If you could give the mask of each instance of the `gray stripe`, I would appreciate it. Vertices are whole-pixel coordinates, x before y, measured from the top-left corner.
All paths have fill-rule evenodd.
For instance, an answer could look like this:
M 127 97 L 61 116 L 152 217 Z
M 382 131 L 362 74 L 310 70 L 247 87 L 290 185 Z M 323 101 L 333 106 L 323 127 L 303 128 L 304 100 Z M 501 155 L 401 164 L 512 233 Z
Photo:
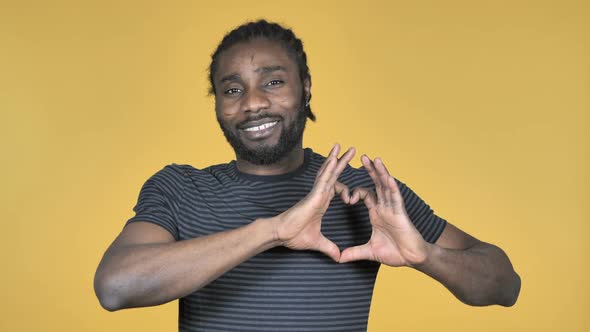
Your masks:
M 379 268 L 379 263 L 364 261 L 338 264 L 322 253 L 307 250 L 299 252 L 278 246 L 247 260 L 198 291 L 180 299 L 179 328 L 186 331 L 365 331 L 375 279 Z M 315 175 L 325 158 L 306 148 L 304 165 L 297 171 L 283 176 L 281 181 L 267 181 L 268 177 L 247 176 L 240 173 L 233 162 L 211 166 L 200 170 L 188 165 L 170 164 L 151 176 L 142 187 L 134 210 L 137 214 L 126 222 L 147 221 L 163 226 L 178 240 L 185 240 L 243 226 L 258 218 L 276 216 L 294 205 L 309 193 L 315 180 Z M 353 207 L 345 205 L 336 195 L 323 219 L 321 231 L 341 248 L 364 243 L 370 238 L 371 230 L 367 209 L 361 201 Z M 435 215 L 430 207 L 408 187 L 397 180 L 410 218 L 424 238 L 429 242 L 437 240 L 447 221 Z M 348 166 L 338 178 L 350 188 L 359 187 L 372 188 L 373 184 L 364 168 L 356 169 Z

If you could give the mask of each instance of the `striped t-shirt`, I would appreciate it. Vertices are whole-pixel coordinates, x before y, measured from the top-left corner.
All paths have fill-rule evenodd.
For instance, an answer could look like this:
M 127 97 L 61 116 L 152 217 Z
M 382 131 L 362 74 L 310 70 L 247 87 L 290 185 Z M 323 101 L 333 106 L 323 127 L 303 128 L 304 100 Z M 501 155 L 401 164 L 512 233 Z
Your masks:
M 318 251 L 297 251 L 277 246 L 250 258 L 199 290 L 179 300 L 179 331 L 366 331 L 373 288 L 380 263 L 371 261 L 361 261 L 339 264 Z M 212 234 L 246 225 L 256 219 L 276 216 L 294 205 L 309 193 L 325 157 L 305 148 L 304 163 L 297 169 L 286 174 L 263 176 L 241 173 L 234 162 L 210 166 L 201 170 L 188 165 L 169 164 L 148 179 L 141 189 L 135 211 L 136 215 L 126 222 L 148 221 L 159 225 L 167 230 L 179 241 Z M 362 202 L 348 207 L 336 194 L 323 218 L 321 232 L 338 245 L 340 250 L 367 242 L 371 234 L 368 210 Z M 428 205 L 409 188 L 397 180 L 409 217 L 427 242 L 434 243 L 443 231 L 447 221 L 435 215 Z M 347 166 L 337 179 L 352 189 L 359 186 L 370 188 L 375 187 L 364 167 L 358 169 Z

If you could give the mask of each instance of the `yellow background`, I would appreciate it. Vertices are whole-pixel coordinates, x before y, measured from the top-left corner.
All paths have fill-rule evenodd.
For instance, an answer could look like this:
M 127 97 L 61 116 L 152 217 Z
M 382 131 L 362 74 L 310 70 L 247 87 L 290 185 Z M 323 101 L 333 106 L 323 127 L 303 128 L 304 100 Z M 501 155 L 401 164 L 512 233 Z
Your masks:
M 521 296 L 515 307 L 469 307 L 459 302 L 440 284 L 415 270 L 383 268 L 377 281 L 368 331 L 589 331 L 590 307 L 588 223 L 590 151 L 590 13 L 588 1 L 354 1 L 282 1 L 0 1 L 0 110 L 2 209 L 0 331 L 175 331 L 177 327 L 177 301 L 158 307 L 108 312 L 100 307 L 92 289 L 93 274 L 103 253 L 133 212 L 139 190 L 147 178 L 168 163 L 187 163 L 199 168 L 235 158 L 215 121 L 212 98 L 207 96 L 206 71 L 211 54 L 225 32 L 246 20 L 264 17 L 289 25 L 304 40 L 313 79 L 312 106 L 319 120 L 308 125 L 304 144 L 325 155 L 334 142 L 357 147 L 359 153 L 382 157 L 390 170 L 426 200 L 438 214 L 482 240 L 504 248 L 522 278 Z

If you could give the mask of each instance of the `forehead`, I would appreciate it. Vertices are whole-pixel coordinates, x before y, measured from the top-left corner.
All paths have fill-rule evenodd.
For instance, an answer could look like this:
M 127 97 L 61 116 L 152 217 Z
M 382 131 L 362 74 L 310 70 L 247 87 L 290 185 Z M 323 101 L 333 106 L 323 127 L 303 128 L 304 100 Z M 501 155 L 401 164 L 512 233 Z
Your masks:
M 242 42 L 234 45 L 220 54 L 218 65 L 218 69 L 215 76 L 216 80 L 226 75 L 234 73 L 239 74 L 245 74 L 249 72 L 256 72 L 258 68 L 277 66 L 281 66 L 290 72 L 296 72 L 296 63 L 280 43 L 263 38 L 259 38 L 246 42 Z

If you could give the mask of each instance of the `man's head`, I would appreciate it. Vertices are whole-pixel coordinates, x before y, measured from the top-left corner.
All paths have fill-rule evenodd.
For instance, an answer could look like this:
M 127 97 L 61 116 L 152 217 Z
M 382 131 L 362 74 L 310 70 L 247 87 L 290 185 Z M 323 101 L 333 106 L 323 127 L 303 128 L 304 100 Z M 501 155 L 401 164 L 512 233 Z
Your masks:
M 215 97 L 215 104 L 217 119 L 224 134 L 239 158 L 258 165 L 265 165 L 275 163 L 283 158 L 301 142 L 307 116 L 314 121 L 315 117 L 309 105 L 311 80 L 305 54 L 300 40 L 296 38 L 292 31 L 275 24 L 262 20 L 245 24 L 233 30 L 226 35 L 212 56 L 209 77 L 211 86 L 210 91 Z

